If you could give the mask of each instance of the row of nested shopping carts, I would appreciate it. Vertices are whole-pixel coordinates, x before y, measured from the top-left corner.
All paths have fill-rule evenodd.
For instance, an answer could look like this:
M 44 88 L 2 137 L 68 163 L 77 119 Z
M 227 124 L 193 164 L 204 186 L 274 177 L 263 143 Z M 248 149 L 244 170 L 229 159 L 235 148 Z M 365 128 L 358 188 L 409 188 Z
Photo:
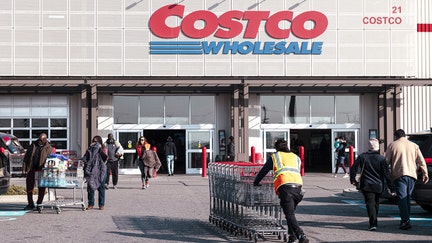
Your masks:
M 210 222 L 234 235 L 243 235 L 251 240 L 257 242 L 259 238 L 266 239 L 266 237 L 273 236 L 287 241 L 287 231 L 282 222 L 283 213 L 279 204 L 279 200 L 273 188 L 273 175 L 271 170 L 261 182 L 261 186 L 254 186 L 253 182 L 256 176 L 262 167 L 262 164 L 255 164 L 244 162 L 214 162 L 209 164 L 208 170 L 210 193 L 210 213 L 209 220 Z
M 46 187 L 48 190 L 48 199 L 44 203 L 36 205 L 40 214 L 44 207 L 49 207 L 57 212 L 58 215 L 61 211 L 61 208 L 79 206 L 84 212 L 86 208 L 84 201 L 84 173 L 83 168 L 84 164 L 82 160 L 69 158 L 56 154 L 51 154 L 46 160 L 44 167 L 41 171 L 37 172 L 35 176 L 35 183 L 37 187 Z M 57 190 L 64 192 L 58 195 Z

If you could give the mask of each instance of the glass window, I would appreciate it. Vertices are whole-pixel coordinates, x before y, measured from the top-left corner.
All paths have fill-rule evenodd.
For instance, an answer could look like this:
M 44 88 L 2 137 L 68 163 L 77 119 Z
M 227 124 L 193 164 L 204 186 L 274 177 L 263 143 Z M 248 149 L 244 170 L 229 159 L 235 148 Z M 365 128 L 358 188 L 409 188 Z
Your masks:
M 208 149 L 210 149 L 210 134 L 208 131 L 204 131 L 202 132 L 193 132 L 189 133 L 188 140 L 188 149 L 200 149 L 205 146 Z
M 67 119 L 63 118 L 59 118 L 57 119 L 51 118 L 50 121 L 50 126 L 53 127 L 67 127 Z
M 49 115 L 54 116 L 67 116 L 68 114 L 68 107 L 50 107 L 50 112 L 51 114 Z
M 24 106 L 29 107 L 30 105 L 30 96 L 17 96 L 13 97 L 13 100 L 14 106 Z
M 67 138 L 67 130 L 63 129 L 61 130 L 51 130 L 50 137 L 51 138 Z
M 140 99 L 140 124 L 163 124 L 164 108 L 164 97 L 162 96 L 141 96 Z
M 41 133 L 44 133 L 48 135 L 48 139 L 49 138 L 49 134 L 47 129 L 36 129 L 32 130 L 32 137 L 33 139 L 37 139 Z
M 138 105 L 139 105 L 137 96 L 114 96 L 114 123 L 119 124 L 137 124 L 138 122 Z
M 286 98 L 287 116 L 286 123 L 292 124 L 295 123 L 310 123 L 310 105 L 309 100 L 310 96 L 287 96 Z
M 30 120 L 26 118 L 24 119 L 13 119 L 13 127 L 30 127 Z
M 12 108 L 10 108 L 0 107 L 0 116 L 3 117 L 10 117 L 12 114 Z
M 13 110 L 13 115 L 16 116 L 22 116 L 29 117 L 30 115 L 30 108 L 26 107 L 25 108 L 21 108 L 15 107 Z
M 67 97 L 63 96 L 52 96 L 54 97 L 50 97 L 51 102 L 51 106 L 68 106 L 68 101 Z
M 269 132 L 266 132 L 266 149 L 274 149 L 274 144 L 277 139 L 287 139 L 288 133 L 289 132 L 279 131 L 273 131 Z
M 12 106 L 12 100 L 11 96 L 6 96 L 2 95 L 1 97 L 0 95 L 0 104 L 3 106 Z
M 51 140 L 50 142 L 51 146 L 57 149 L 67 149 L 67 142 L 66 140 L 54 141 Z
M 0 127 L 11 127 L 11 119 L 0 119 Z
M 32 116 L 39 116 L 37 117 L 45 116 L 43 117 L 49 116 L 49 108 L 47 107 L 33 107 L 31 108 Z
M 272 123 L 277 123 L 281 124 L 285 122 L 283 120 L 285 112 L 284 96 L 261 96 L 261 121 L 263 124 Z
M 314 124 L 329 124 L 334 123 L 334 114 L 335 116 L 334 107 L 335 109 L 334 100 L 334 96 L 311 96 L 311 123 Z
M 166 108 L 165 117 L 165 124 L 189 124 L 189 96 L 166 96 L 165 99 L 165 110 Z
M 215 121 L 215 104 L 214 97 L 212 96 L 191 96 L 191 123 L 194 124 L 213 124 Z
M 360 105 L 359 96 L 336 96 L 336 123 L 340 124 L 343 123 L 360 123 Z
M 36 97 L 33 97 L 31 100 L 31 106 L 35 107 L 39 106 L 48 107 L 49 105 L 49 97 L 45 96 L 40 96 Z
M 21 139 L 29 139 L 30 137 L 30 131 L 28 130 L 20 130 L 14 129 L 13 134 L 20 139 L 21 142 Z
M 32 127 L 48 127 L 48 119 L 32 119 Z

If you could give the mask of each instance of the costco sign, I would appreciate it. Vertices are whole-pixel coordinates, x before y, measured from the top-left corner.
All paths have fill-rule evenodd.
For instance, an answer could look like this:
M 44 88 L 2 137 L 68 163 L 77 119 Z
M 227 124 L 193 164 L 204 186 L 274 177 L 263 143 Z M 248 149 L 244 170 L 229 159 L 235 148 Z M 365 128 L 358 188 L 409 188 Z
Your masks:
M 198 10 L 185 15 L 185 5 L 174 4 L 164 6 L 155 11 L 150 18 L 149 25 L 152 34 L 168 41 L 150 41 L 150 54 L 198 54 L 267 54 L 286 55 L 290 54 L 299 55 L 317 55 L 322 54 L 323 42 L 310 42 L 309 40 L 318 37 L 326 31 L 328 24 L 328 19 L 323 13 L 316 11 L 307 11 L 295 15 L 293 11 L 282 11 L 271 14 L 270 11 L 242 11 L 236 10 L 228 11 L 218 16 L 213 12 L 205 10 Z M 271 41 L 262 42 L 260 41 L 247 41 L 247 39 L 257 39 L 259 29 L 262 25 L 270 38 L 277 40 L 288 39 L 291 34 L 299 39 L 306 40 L 301 42 Z M 180 20 L 178 26 L 167 26 L 167 19 L 174 17 Z M 181 34 L 197 41 L 175 41 Z M 212 37 L 222 39 L 222 41 L 199 41 L 208 37 Z M 289 27 L 284 29 L 280 27 L 280 22 L 290 22 Z M 230 39 L 241 37 L 245 41 L 231 41 Z M 197 29 L 196 24 L 200 22 L 204 23 L 203 27 Z M 311 22 L 313 27 L 309 29 L 305 27 L 306 24 Z

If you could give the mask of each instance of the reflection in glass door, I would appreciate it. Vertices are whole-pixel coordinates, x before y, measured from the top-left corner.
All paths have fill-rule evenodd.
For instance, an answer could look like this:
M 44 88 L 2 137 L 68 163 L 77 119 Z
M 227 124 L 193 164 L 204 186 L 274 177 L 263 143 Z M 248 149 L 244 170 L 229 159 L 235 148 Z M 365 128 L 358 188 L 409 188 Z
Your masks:
M 133 131 L 129 130 L 127 132 L 125 131 L 117 131 L 117 137 L 114 137 L 120 142 L 124 149 L 124 153 L 122 161 L 120 161 L 120 173 L 125 174 L 131 173 L 136 173 L 138 169 L 138 165 L 136 164 L 134 160 L 135 154 L 135 147 L 139 137 L 142 135 L 142 130 Z
M 356 157 L 358 149 L 358 129 L 333 129 L 332 136 L 332 141 L 334 142 L 336 138 L 341 137 L 341 136 L 345 138 L 347 143 L 346 154 L 345 166 L 349 171 L 349 146 L 353 146 L 354 156 L 354 161 Z M 334 173 L 336 166 L 336 160 L 337 158 L 336 153 L 333 152 L 332 166 L 332 173 Z M 334 151 L 335 148 L 333 144 L 333 151 Z M 340 168 L 338 172 L 342 171 Z
M 186 174 L 198 174 L 202 172 L 202 147 L 206 147 L 207 157 L 207 162 L 209 162 L 212 157 L 212 151 L 213 131 L 211 130 L 202 130 L 192 131 L 187 131 L 186 152 L 187 157 L 186 162 Z

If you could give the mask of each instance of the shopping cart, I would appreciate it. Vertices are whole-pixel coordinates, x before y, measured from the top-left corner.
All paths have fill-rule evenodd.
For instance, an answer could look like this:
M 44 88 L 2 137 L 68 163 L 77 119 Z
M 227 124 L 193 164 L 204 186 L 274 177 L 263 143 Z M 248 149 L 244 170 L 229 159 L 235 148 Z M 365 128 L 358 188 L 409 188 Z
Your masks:
M 46 187 L 48 192 L 48 200 L 41 204 L 36 205 L 39 213 L 42 213 L 44 207 L 50 207 L 59 214 L 62 207 L 71 207 L 80 206 L 83 211 L 86 209 L 84 201 L 84 188 L 83 190 L 84 180 L 83 161 L 75 159 L 65 159 L 64 157 L 51 155 L 46 161 L 45 166 L 42 171 L 36 173 L 36 186 L 41 187 Z M 61 196 L 57 195 L 57 190 L 61 189 L 65 193 Z M 55 198 L 51 198 L 52 195 Z
M 282 223 L 282 219 L 283 213 L 279 204 L 279 200 L 273 189 L 273 173 L 268 173 L 261 182 L 262 186 L 257 187 L 253 186 L 253 182 L 256 176 L 262 167 L 262 165 L 240 162 L 214 162 L 209 164 L 208 174 L 209 176 L 210 198 L 210 212 L 209 221 L 219 227 L 235 235 L 243 235 L 256 242 L 261 238 L 271 235 L 287 241 L 287 230 Z

